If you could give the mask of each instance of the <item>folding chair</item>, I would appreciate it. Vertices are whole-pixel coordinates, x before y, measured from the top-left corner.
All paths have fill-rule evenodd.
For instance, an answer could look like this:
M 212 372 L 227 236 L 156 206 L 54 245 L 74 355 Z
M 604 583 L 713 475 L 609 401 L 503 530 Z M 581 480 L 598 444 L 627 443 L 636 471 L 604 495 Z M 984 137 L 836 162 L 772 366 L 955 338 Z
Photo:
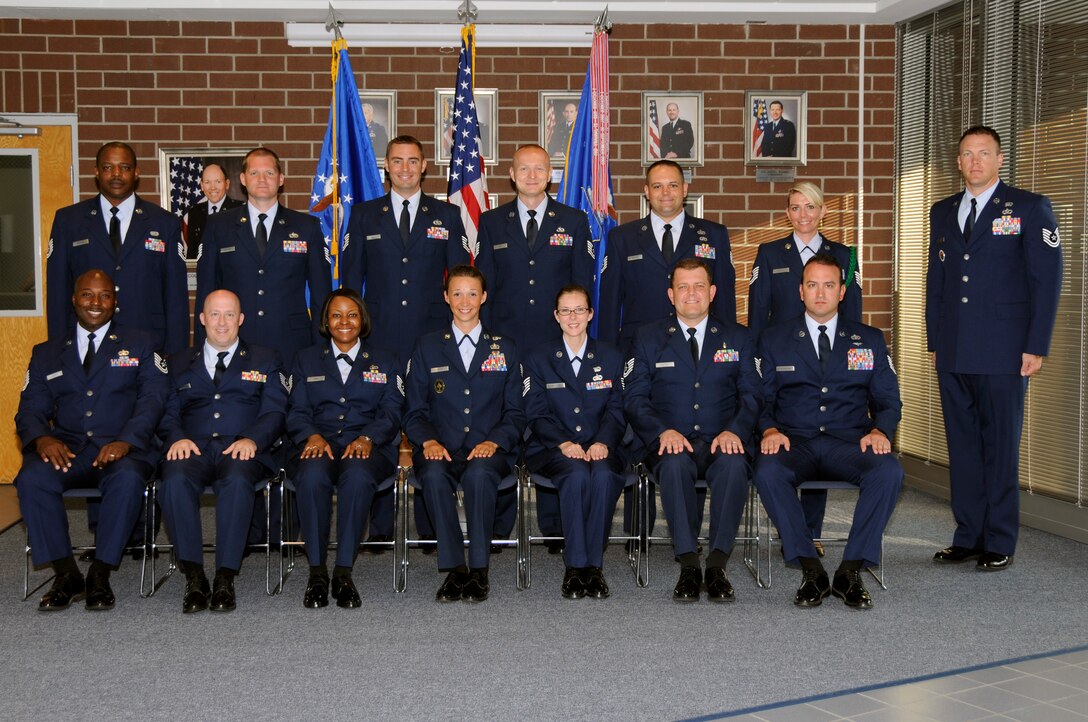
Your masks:
M 409 497 L 422 492 L 421 485 L 411 467 L 406 467 L 401 477 L 401 493 L 394 499 L 395 507 L 394 542 L 397 546 L 394 551 L 395 575 L 394 589 L 398 592 L 405 591 L 409 564 L 409 551 L 410 547 L 433 546 L 437 547 L 437 540 L 432 539 L 410 538 L 408 517 Z M 520 560 L 522 531 L 521 527 L 522 521 L 521 499 L 519 494 L 516 500 L 516 522 L 514 539 L 491 539 L 491 545 L 505 547 L 512 546 L 516 548 L 516 556 Z M 515 465 L 513 471 L 501 480 L 497 489 L 499 493 L 518 488 L 523 471 L 521 465 Z M 463 493 L 458 483 L 457 494 L 459 512 L 463 511 Z M 518 589 L 521 589 L 520 568 L 516 565 L 515 570 Z M 462 534 L 467 531 L 467 523 L 462 516 L 461 522 Z M 465 548 L 469 543 L 467 537 L 464 541 Z
M 177 561 L 173 543 L 158 543 L 158 529 L 154 519 L 158 513 L 157 500 L 162 481 L 156 478 L 150 482 L 145 493 L 146 506 L 145 527 L 145 539 L 146 551 L 141 566 L 141 578 L 140 595 L 145 598 L 152 597 L 177 569 Z M 255 486 L 255 492 L 264 495 L 266 511 L 266 534 L 264 543 L 248 546 L 265 552 L 266 594 L 272 595 L 274 591 L 271 582 L 271 554 L 273 545 L 270 536 L 270 512 L 273 490 L 280 482 L 280 473 L 258 481 Z M 160 552 L 169 552 L 170 556 L 166 571 L 161 577 L 157 577 L 157 558 Z M 206 485 L 201 492 L 201 497 L 215 497 L 215 491 L 213 485 Z M 215 552 L 215 544 L 204 543 L 203 552 Z
M 762 542 L 770 537 L 769 518 L 760 513 L 761 506 L 755 485 L 749 481 L 748 496 L 741 522 L 743 534 L 739 528 L 735 541 L 734 550 L 737 543 L 742 545 L 744 565 L 758 586 L 765 589 L 769 588 L 770 584 L 769 576 L 765 577 L 761 574 L 760 567 L 761 556 L 766 558 L 766 565 L 769 570 L 769 547 Z M 657 485 L 652 473 L 642 464 L 642 472 L 646 479 L 643 489 L 643 499 L 641 503 L 643 536 L 642 541 L 646 562 L 646 584 L 649 585 L 649 548 L 652 542 L 667 542 L 671 544 L 671 536 L 652 536 L 649 532 L 649 504 L 655 503 L 653 487 Z M 706 494 L 708 487 L 706 479 L 697 479 L 695 489 Z M 709 536 L 700 534 L 697 540 L 701 543 L 709 543 Z M 761 524 L 764 528 L 761 535 Z
M 859 493 L 859 486 L 846 481 L 822 480 L 800 482 L 797 487 L 798 491 L 805 490 L 847 490 Z M 884 543 L 885 533 L 881 534 L 881 565 L 876 568 L 880 571 L 875 572 L 873 566 L 866 569 L 882 589 L 887 589 L 884 577 Z M 813 541 L 818 541 L 823 544 L 845 544 L 848 540 L 848 536 L 831 537 L 823 536 Z M 769 589 L 771 580 L 769 546 L 766 560 L 765 573 L 766 585 Z M 769 541 L 781 541 L 780 537 L 769 536 Z
M 533 474 L 526 468 L 518 488 L 519 499 L 518 506 L 519 519 L 517 527 L 522 533 L 517 558 L 520 589 L 528 589 L 531 585 L 531 545 L 536 542 L 562 541 L 564 536 L 533 535 L 531 516 L 529 512 L 530 502 L 534 497 L 533 488 L 557 489 L 551 479 L 540 474 Z M 608 542 L 623 542 L 627 547 L 628 562 L 639 586 L 644 587 L 647 583 L 647 577 L 643 568 L 644 557 L 640 529 L 636 528 L 632 535 L 608 536 Z M 642 486 L 645 482 L 643 475 L 638 472 L 636 465 L 626 468 L 624 488 L 635 488 L 635 495 L 634 519 L 642 520 L 639 509 L 643 496 Z
M 32 567 L 32 557 L 28 531 L 23 521 L 24 534 L 25 560 L 23 600 L 27 599 L 35 592 L 43 587 L 51 581 L 55 575 L 51 573 L 40 583 L 32 589 L 29 587 Z M 74 488 L 63 491 L 62 496 L 65 500 L 72 499 L 100 500 L 102 495 L 98 488 Z M 143 554 L 144 561 L 146 561 L 147 548 L 145 535 L 145 543 L 138 546 L 130 546 L 125 548 L 125 554 Z M 72 546 L 73 553 L 77 554 L 96 550 L 96 545 Z M 148 491 L 145 487 L 144 498 L 146 507 Z
M 280 509 L 281 517 L 280 527 L 281 531 L 279 562 L 279 581 L 269 594 L 279 594 L 295 566 L 295 549 L 306 544 L 304 540 L 297 538 L 298 532 L 293 529 L 294 514 L 292 510 L 296 489 L 293 480 L 284 472 L 282 476 Z M 397 580 L 398 562 L 397 555 L 398 515 L 394 512 L 394 537 L 392 541 L 373 542 L 362 539 L 359 544 L 359 549 L 370 548 L 392 549 L 393 553 L 393 583 L 395 591 L 403 591 L 397 588 Z M 391 475 L 377 485 L 375 496 L 392 489 L 394 510 L 396 510 L 399 497 L 402 492 L 401 478 L 405 470 L 398 466 Z M 330 535 L 328 550 L 338 549 L 338 542 Z

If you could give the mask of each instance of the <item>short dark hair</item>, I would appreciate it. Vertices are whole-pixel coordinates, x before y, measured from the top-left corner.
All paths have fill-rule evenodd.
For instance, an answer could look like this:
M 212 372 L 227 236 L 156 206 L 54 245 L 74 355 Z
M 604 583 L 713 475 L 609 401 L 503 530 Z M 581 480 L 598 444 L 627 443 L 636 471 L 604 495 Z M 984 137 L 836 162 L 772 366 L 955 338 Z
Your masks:
M 714 285 L 713 274 L 709 265 L 699 258 L 695 257 L 686 257 L 676 263 L 670 275 L 670 288 L 674 277 L 676 270 L 696 270 L 701 269 L 705 271 L 709 282 Z
M 358 292 L 350 288 L 340 287 L 329 294 L 326 298 L 322 307 L 319 331 L 324 338 L 331 338 L 331 333 L 328 326 L 328 315 L 331 304 L 335 298 L 347 298 L 357 305 L 360 315 L 360 338 L 366 338 L 371 330 L 371 320 L 364 300 Z
M 399 144 L 411 145 L 415 145 L 419 150 L 421 157 L 426 158 L 426 154 L 421 141 L 415 137 L 410 135 L 398 135 L 390 140 L 387 144 L 385 155 L 386 159 L 389 157 L 392 147 Z
M 101 160 L 102 155 L 109 149 L 118 149 L 126 151 L 131 155 L 134 167 L 138 167 L 138 162 L 136 153 L 132 147 L 126 143 L 118 141 L 104 143 L 96 152 L 95 167 L 97 168 Z
M 556 295 L 555 302 L 555 309 L 558 310 L 559 304 L 559 299 L 564 295 L 570 293 L 579 293 L 583 294 L 586 300 L 586 305 L 589 310 L 593 310 L 592 298 L 588 290 L 580 284 L 574 283 L 563 286 Z
M 830 253 L 824 252 L 819 252 L 812 256 L 805 264 L 805 268 L 811 265 L 820 265 L 837 268 L 837 276 L 841 285 L 844 281 L 844 270 L 841 264 L 835 256 Z M 802 278 L 805 275 L 803 270 Z
M 1001 146 L 1001 138 L 997 131 L 990 127 L 985 125 L 975 125 L 966 129 L 962 134 L 959 140 L 960 144 L 967 137 L 971 135 L 988 135 L 994 139 L 1000 152 Z
M 772 106 L 777 104 L 780 108 L 784 110 L 784 105 L 782 101 L 775 99 L 777 100 L 772 100 L 768 105 L 768 107 Z
M 282 165 L 279 157 L 275 152 L 269 148 L 261 146 L 250 151 L 245 155 L 242 166 L 242 173 L 247 172 L 248 164 L 251 157 L 262 156 L 273 157 L 277 173 L 283 174 Z
M 482 291 L 486 293 L 487 289 L 486 279 L 482 273 L 476 267 L 465 264 L 461 264 L 450 269 L 442 289 L 448 293 L 450 281 L 456 277 L 463 277 L 476 279 L 481 283 Z
M 675 169 L 680 175 L 683 180 L 684 175 L 682 167 L 675 161 L 668 159 L 661 159 L 656 161 L 647 168 L 645 177 L 648 183 L 651 171 L 659 167 L 667 167 Z

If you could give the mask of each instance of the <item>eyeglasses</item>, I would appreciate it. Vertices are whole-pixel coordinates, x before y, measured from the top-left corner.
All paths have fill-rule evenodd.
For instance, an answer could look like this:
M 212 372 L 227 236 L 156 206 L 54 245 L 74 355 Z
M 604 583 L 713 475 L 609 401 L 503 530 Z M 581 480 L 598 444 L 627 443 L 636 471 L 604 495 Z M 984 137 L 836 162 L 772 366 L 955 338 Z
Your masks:
M 584 316 L 589 312 L 589 308 L 585 306 L 581 306 L 576 308 L 560 308 L 556 310 L 558 314 L 563 317 L 567 317 L 573 314 L 577 316 Z

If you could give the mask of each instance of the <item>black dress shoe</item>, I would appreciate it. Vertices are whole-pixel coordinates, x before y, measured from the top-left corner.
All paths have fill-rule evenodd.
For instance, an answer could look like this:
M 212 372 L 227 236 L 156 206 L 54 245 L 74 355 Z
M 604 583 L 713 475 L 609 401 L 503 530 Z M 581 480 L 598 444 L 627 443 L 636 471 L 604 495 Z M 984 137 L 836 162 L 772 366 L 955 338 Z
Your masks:
M 982 550 L 953 545 L 935 553 L 933 559 L 935 562 L 948 564 L 953 563 L 961 563 L 979 557 L 983 552 Z
M 561 587 L 561 594 L 564 599 L 579 599 L 586 596 L 586 589 L 579 569 L 568 567 L 565 572 Z
M 821 569 L 813 569 L 809 570 L 802 570 L 803 580 L 796 593 L 794 601 L 795 605 L 803 607 L 811 607 L 820 606 L 822 602 L 830 593 L 830 584 L 827 573 Z
M 705 579 L 707 591 L 707 597 L 709 601 L 718 602 L 733 602 L 735 599 L 735 594 L 732 586 L 727 577 L 724 569 L 720 567 L 707 567 L 705 575 Z
M 453 602 L 461 600 L 464 586 L 467 580 L 467 575 L 461 572 L 455 570 L 449 572 L 445 580 L 436 593 L 436 602 Z
M 211 592 L 208 580 L 204 573 L 198 574 L 187 575 L 185 592 L 183 598 L 183 613 L 188 614 L 207 610 Z
M 979 556 L 976 567 L 979 571 L 1000 571 L 1009 567 L 1013 561 L 1013 556 L 989 552 L 984 552 Z
M 545 541 L 544 543 L 549 555 L 555 555 L 562 554 L 565 549 L 565 540 L 560 539 L 560 540 Z
M 78 558 L 79 562 L 91 562 L 95 561 L 95 549 L 89 549 L 82 552 Z
M 393 540 L 392 536 L 377 534 L 368 537 L 367 542 L 369 544 L 390 544 Z M 363 550 L 372 554 L 377 555 L 383 554 L 386 550 L 386 546 L 364 546 Z
M 328 599 L 329 581 L 328 577 L 319 575 L 311 575 L 308 580 L 307 586 L 304 594 L 303 603 L 304 607 L 312 609 L 322 608 L 328 606 Z
M 332 576 L 332 596 L 335 598 L 337 606 L 343 608 L 357 608 L 361 606 L 361 598 L 351 576 Z
M 50 588 L 41 599 L 38 607 L 39 611 L 58 611 L 66 609 L 73 603 L 81 600 L 85 597 L 86 584 L 82 574 L 68 572 L 56 575 Z
M 425 555 L 432 555 L 436 553 L 437 549 L 437 544 L 424 544 L 420 546 L 419 544 L 421 553 Z M 421 535 L 420 540 L 423 541 L 433 541 L 437 538 L 433 535 Z
M 478 603 L 487 600 L 489 593 L 488 570 L 471 570 L 469 576 L 463 587 L 461 597 L 463 601 L 474 603 Z
M 696 567 L 682 567 L 678 581 L 675 586 L 673 592 L 673 600 L 679 602 L 694 602 L 698 600 L 702 584 L 702 573 L 700 568 Z
M 583 570 L 582 580 L 586 592 L 586 596 L 598 599 L 605 599 L 610 597 L 610 589 L 604 577 L 601 569 L 597 567 L 589 567 Z
M 229 612 L 236 609 L 236 599 L 233 576 L 224 574 L 216 574 L 213 581 L 213 589 L 209 604 L 210 611 L 215 612 Z
M 846 605 L 853 608 L 868 609 L 873 607 L 872 599 L 862 582 L 860 570 L 849 570 L 835 573 L 831 591 L 834 596 L 843 600 Z
M 105 611 L 112 610 L 115 605 L 115 597 L 109 583 L 109 577 L 102 575 L 96 575 L 87 577 L 86 584 L 86 601 L 85 606 L 88 611 Z

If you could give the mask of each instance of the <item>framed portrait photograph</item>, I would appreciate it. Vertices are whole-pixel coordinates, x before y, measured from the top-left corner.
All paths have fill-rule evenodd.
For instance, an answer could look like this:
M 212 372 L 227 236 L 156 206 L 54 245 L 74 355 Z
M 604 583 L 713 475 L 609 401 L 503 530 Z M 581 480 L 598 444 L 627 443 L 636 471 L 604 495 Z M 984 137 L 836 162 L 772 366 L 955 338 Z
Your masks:
M 380 169 L 384 169 L 386 150 L 389 140 L 397 136 L 396 127 L 396 91 L 382 91 L 360 90 L 359 95 L 372 146 Z
M 488 191 L 489 208 L 483 209 L 484 211 L 493 209 L 501 205 L 499 198 L 499 194 Z M 436 193 L 428 194 L 435 198 L 442 201 L 447 201 L 448 198 L 446 192 Z
M 456 120 L 454 114 L 455 94 L 452 88 L 435 89 L 435 133 L 436 165 L 448 166 L 450 162 L 454 128 Z M 498 142 L 497 138 L 498 124 L 497 90 L 474 88 L 473 95 L 477 108 L 477 116 L 480 132 L 481 151 L 486 161 L 493 164 L 497 159 Z
M 539 144 L 546 149 L 553 160 L 553 166 L 564 164 L 574 122 L 577 118 L 580 94 L 567 91 L 540 91 L 539 96 L 540 111 L 539 116 Z
M 746 142 L 745 161 L 747 165 L 804 165 L 807 161 L 806 145 L 807 133 L 807 91 L 795 91 L 747 90 L 745 104 L 745 134 Z
M 240 180 L 243 159 L 252 146 L 241 148 L 162 148 L 159 152 L 161 206 L 182 220 L 187 252 L 187 262 L 195 268 L 199 245 L 208 216 L 209 201 L 219 204 L 219 211 L 245 204 L 247 197 Z
M 687 215 L 703 218 L 703 196 L 700 194 L 689 194 L 685 199 L 684 210 Z M 648 201 L 645 195 L 640 196 L 640 218 L 644 218 L 648 215 L 650 210 Z
M 643 91 L 642 96 L 642 114 L 643 122 L 642 165 L 647 166 L 660 159 L 670 159 L 683 166 L 702 166 L 704 157 L 703 92 L 681 92 Z

